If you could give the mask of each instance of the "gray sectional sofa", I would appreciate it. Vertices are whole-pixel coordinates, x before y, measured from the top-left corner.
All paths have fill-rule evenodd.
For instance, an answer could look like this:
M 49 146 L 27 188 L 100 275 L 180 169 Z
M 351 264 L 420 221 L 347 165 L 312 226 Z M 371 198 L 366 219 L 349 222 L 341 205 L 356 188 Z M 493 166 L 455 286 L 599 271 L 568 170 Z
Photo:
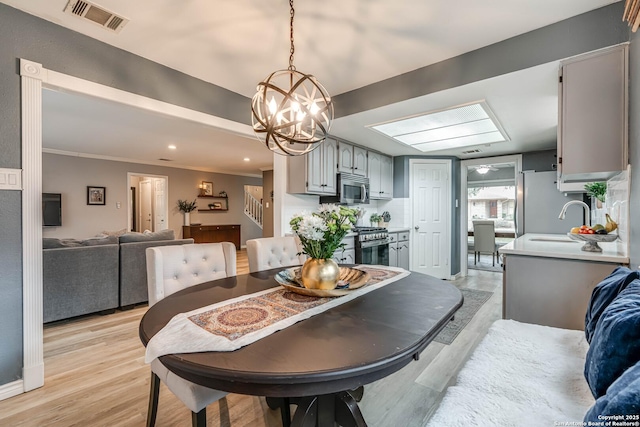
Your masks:
M 97 312 L 111 311 L 119 307 L 129 308 L 148 300 L 147 289 L 145 251 L 147 247 L 188 244 L 193 243 L 193 239 L 176 240 L 172 229 L 153 233 L 126 233 L 118 238 L 114 236 L 93 238 L 83 240 L 43 238 L 43 321 L 46 323 Z

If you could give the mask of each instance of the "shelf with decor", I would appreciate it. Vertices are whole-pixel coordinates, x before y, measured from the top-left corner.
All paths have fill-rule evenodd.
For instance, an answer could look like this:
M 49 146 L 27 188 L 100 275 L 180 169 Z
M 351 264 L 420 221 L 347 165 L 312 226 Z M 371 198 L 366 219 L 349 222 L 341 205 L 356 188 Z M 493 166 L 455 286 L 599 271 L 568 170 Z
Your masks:
M 198 207 L 198 212 L 207 212 L 224 211 L 228 211 L 228 196 L 217 196 L 201 195 L 196 198 L 201 199 L 207 199 L 210 201 L 207 203 L 208 209 Z

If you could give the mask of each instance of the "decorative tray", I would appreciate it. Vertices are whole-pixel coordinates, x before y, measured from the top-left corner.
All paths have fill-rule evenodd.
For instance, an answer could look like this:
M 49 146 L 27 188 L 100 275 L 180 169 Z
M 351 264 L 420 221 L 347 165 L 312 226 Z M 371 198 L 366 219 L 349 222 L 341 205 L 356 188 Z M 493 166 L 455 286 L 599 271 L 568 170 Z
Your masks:
M 581 249 L 582 251 L 593 252 L 602 252 L 602 248 L 598 244 L 598 242 L 613 242 L 618 238 L 618 234 L 584 234 L 566 233 L 573 240 L 586 242 Z
M 289 291 L 308 296 L 323 297 L 337 297 L 345 295 L 365 285 L 371 278 L 369 273 L 358 269 L 347 267 L 340 267 L 340 277 L 336 288 L 331 290 L 309 289 L 302 285 L 300 274 L 301 267 L 295 267 L 281 271 L 276 274 L 275 278 L 277 282 Z

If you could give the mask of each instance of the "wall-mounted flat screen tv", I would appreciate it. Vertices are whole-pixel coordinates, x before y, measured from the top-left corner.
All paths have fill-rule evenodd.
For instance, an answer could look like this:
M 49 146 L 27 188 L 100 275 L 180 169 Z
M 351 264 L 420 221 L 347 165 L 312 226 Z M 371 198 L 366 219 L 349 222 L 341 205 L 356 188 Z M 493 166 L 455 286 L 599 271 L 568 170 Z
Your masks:
M 43 193 L 42 203 L 43 211 L 43 226 L 62 226 L 61 216 L 62 212 L 61 198 L 61 194 L 57 193 Z

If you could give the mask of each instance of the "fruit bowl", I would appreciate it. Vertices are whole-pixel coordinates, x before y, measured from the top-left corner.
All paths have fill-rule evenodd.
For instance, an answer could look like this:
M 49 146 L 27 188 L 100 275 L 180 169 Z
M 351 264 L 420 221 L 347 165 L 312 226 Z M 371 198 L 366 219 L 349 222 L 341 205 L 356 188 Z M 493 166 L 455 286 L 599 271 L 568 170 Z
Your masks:
M 598 244 L 598 242 L 613 242 L 618 238 L 618 234 L 583 234 L 567 233 L 568 236 L 573 240 L 586 242 L 581 249 L 582 251 L 595 252 L 602 252 L 602 248 Z

